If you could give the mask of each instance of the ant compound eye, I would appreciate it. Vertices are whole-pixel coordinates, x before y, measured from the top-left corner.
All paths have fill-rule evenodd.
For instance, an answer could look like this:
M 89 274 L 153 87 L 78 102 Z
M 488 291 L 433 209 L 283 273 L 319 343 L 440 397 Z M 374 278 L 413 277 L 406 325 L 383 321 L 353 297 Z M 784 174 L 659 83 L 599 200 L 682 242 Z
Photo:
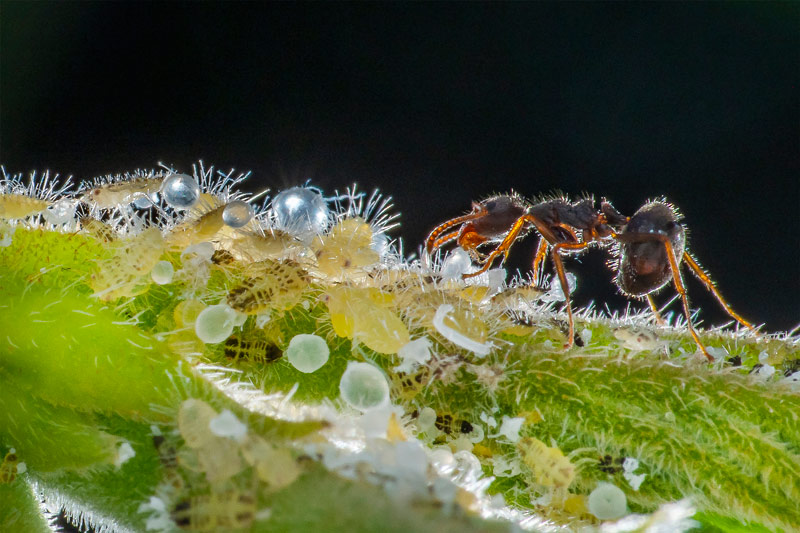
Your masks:
M 497 202 L 493 200 L 491 201 L 490 201 L 485 204 L 485 208 L 490 211 L 494 210 L 496 208 L 497 204 Z

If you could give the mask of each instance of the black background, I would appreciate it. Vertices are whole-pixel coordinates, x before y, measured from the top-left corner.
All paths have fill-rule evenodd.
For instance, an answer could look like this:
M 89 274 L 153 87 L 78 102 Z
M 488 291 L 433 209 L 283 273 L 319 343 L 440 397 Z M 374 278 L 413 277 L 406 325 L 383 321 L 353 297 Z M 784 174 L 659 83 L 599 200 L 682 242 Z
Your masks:
M 300 184 L 309 178 L 328 193 L 357 181 L 364 190 L 379 187 L 395 197 L 407 251 L 415 251 L 433 225 L 468 210 L 471 200 L 513 188 L 530 197 L 558 189 L 574 196 L 585 191 L 610 198 L 623 213 L 631 214 L 649 198 L 665 195 L 682 209 L 691 232 L 690 248 L 716 280 L 735 310 L 772 331 L 792 328 L 800 322 L 800 110 L 798 92 L 800 7 L 796 4 L 283 4 L 17 3 L 0 3 L 0 160 L 11 173 L 48 169 L 80 179 L 166 163 L 186 171 L 197 158 L 220 167 L 254 171 L 252 190 Z M 602 252 L 595 250 L 569 266 L 580 276 L 576 304 L 623 309 L 627 300 L 615 294 Z M 689 282 L 690 293 L 706 323 L 723 323 L 727 318 L 698 282 Z M 533 237 L 512 251 L 511 268 L 527 268 L 535 243 Z

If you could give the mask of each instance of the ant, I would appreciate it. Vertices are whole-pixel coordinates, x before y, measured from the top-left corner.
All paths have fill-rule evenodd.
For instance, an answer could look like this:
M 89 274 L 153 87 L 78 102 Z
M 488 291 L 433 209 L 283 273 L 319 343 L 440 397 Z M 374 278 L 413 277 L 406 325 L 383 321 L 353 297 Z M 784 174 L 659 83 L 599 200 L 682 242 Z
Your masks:
M 618 260 L 612 267 L 617 273 L 615 283 L 624 295 L 637 298 L 646 297 L 659 322 L 661 319 L 651 294 L 664 287 L 672 279 L 681 298 L 690 333 L 698 346 L 709 361 L 714 360 L 704 347 L 692 325 L 687 296 L 679 268 L 682 260 L 717 299 L 729 315 L 752 331 L 754 327 L 733 311 L 721 296 L 708 275 L 685 250 L 685 229 L 679 222 L 680 218 L 675 208 L 663 200 L 648 202 L 630 218 L 621 214 L 604 198 L 597 210 L 593 197 L 571 202 L 561 197 L 532 203 L 513 192 L 506 195 L 493 196 L 480 202 L 473 202 L 471 213 L 447 221 L 435 228 L 426 239 L 426 250 L 428 254 L 453 240 L 482 266 L 477 272 L 462 275 L 466 278 L 481 274 L 490 268 L 495 259 L 502 255 L 504 262 L 511 246 L 534 229 L 541 237 L 533 262 L 533 285 L 537 287 L 548 248 L 564 295 L 569 327 L 566 349 L 574 345 L 574 324 L 567 281 L 562 260 L 563 255 L 581 253 L 593 244 L 603 245 L 613 241 L 619 244 Z M 484 244 L 497 244 L 487 256 L 477 250 Z

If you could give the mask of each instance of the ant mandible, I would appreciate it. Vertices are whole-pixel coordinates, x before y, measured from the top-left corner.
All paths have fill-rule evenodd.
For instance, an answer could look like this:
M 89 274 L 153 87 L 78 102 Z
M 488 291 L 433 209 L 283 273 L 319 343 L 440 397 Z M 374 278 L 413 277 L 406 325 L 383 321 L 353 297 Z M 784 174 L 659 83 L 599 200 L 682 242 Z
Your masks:
M 533 286 L 537 286 L 548 248 L 564 295 L 569 327 L 566 349 L 574 344 L 574 324 L 567 281 L 561 257 L 571 253 L 581 253 L 593 244 L 602 244 L 615 239 L 620 245 L 619 256 L 614 268 L 617 272 L 615 283 L 624 295 L 637 298 L 646 297 L 657 319 L 661 320 L 651 294 L 664 287 L 672 279 L 681 298 L 690 333 L 706 358 L 713 361 L 693 327 L 686 293 L 679 267 L 682 260 L 713 294 L 732 318 L 753 331 L 754 327 L 732 310 L 722 297 L 707 274 L 685 250 L 685 231 L 674 208 L 664 201 L 649 202 L 630 217 L 623 216 L 604 198 L 598 211 L 592 198 L 588 198 L 574 202 L 559 197 L 532 204 L 514 192 L 507 195 L 499 195 L 474 203 L 471 213 L 447 221 L 435 228 L 426 239 L 426 250 L 429 254 L 453 240 L 482 266 L 476 273 L 464 274 L 464 278 L 478 275 L 489 269 L 496 258 L 502 255 L 504 262 L 512 244 L 535 228 L 541 237 L 533 263 Z M 481 254 L 477 248 L 485 244 L 498 244 L 488 255 Z

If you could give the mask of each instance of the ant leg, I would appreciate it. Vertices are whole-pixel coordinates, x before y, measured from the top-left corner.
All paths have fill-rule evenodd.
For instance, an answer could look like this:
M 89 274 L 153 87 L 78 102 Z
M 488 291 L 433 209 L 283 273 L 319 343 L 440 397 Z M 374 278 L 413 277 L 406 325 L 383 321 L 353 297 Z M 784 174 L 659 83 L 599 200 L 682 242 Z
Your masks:
M 428 253 L 439 248 L 448 242 L 452 240 L 457 238 L 459 234 L 459 231 L 454 231 L 438 238 L 434 241 L 432 245 L 429 250 L 426 244 L 426 250 Z
M 683 257 L 684 261 L 689 266 L 692 271 L 715 297 L 729 315 L 742 325 L 755 332 L 756 328 L 735 312 L 723 298 L 709 276 L 687 252 L 684 252 Z
M 666 325 L 666 323 L 662 317 L 658 308 L 651 294 L 646 295 L 648 303 L 654 315 L 657 325 Z
M 425 248 L 428 253 L 432 252 L 436 245 L 437 240 L 442 233 L 453 227 L 464 223 L 465 222 L 485 216 L 485 213 L 482 209 L 481 211 L 473 212 L 469 214 L 449 220 L 436 227 L 429 235 L 426 240 Z
M 524 215 L 516 220 L 514 224 L 504 239 L 487 257 L 481 269 L 473 273 L 467 274 L 463 274 L 461 278 L 465 279 L 479 275 L 487 271 L 491 266 L 494 260 L 501 254 L 506 258 L 510 248 L 524 227 L 529 221 L 530 215 Z
M 569 292 L 569 288 L 560 253 L 561 249 L 572 250 L 579 250 L 587 247 L 589 243 L 558 243 L 551 249 L 551 254 L 565 299 L 565 306 L 568 317 L 568 325 L 569 329 L 568 336 L 568 341 L 564 348 L 568 349 L 572 347 L 574 343 L 574 323 Z
M 670 241 L 665 237 L 661 237 L 657 240 L 661 240 L 666 250 L 673 276 L 673 280 L 677 291 L 681 297 L 685 316 L 686 316 L 688 328 L 696 344 L 708 360 L 713 363 L 715 360 L 706 350 L 694 328 L 692 322 L 688 299 L 679 268 L 679 264 Z
M 546 259 L 546 255 L 549 244 L 544 238 L 540 238 L 538 246 L 532 266 L 533 275 L 532 286 L 534 287 L 538 287 L 544 272 L 544 262 Z

